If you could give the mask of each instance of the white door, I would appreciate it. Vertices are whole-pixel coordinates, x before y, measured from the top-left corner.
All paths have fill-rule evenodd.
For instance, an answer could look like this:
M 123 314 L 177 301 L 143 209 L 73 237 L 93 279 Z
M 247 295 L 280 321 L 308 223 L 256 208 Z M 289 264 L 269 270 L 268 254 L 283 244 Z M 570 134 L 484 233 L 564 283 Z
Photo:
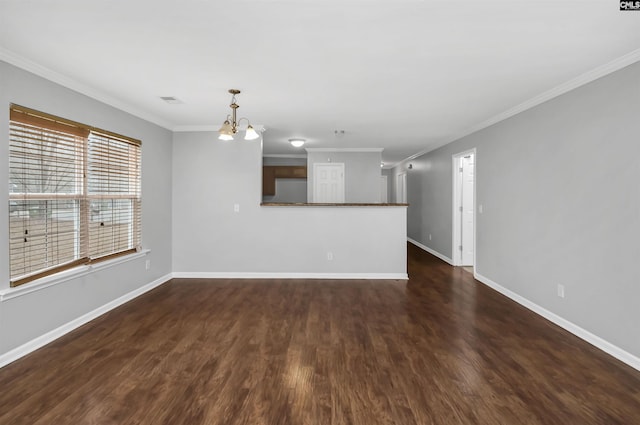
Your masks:
M 397 176 L 396 183 L 396 203 L 407 203 L 406 177 L 406 173 L 402 173 Z
M 314 163 L 313 203 L 345 203 L 345 197 L 344 163 Z
M 461 202 L 462 206 L 461 215 L 461 240 L 462 250 L 461 265 L 474 265 L 474 179 L 474 154 L 470 154 L 462 157 L 460 161 L 462 172 Z
M 380 202 L 383 203 L 387 203 L 388 201 L 388 182 L 386 174 L 385 176 L 381 176 L 381 195 Z
M 474 266 L 475 256 L 475 198 L 475 164 L 476 152 L 474 148 L 473 150 L 468 151 L 457 154 L 452 157 L 453 175 L 453 227 L 452 244 L 453 248 L 452 257 L 452 264 L 458 266 Z

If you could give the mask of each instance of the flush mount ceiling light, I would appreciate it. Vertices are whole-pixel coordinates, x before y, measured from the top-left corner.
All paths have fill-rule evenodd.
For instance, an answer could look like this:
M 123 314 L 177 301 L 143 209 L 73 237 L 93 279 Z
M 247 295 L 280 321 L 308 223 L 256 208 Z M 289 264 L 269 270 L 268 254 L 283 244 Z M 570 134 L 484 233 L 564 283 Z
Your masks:
M 297 148 L 303 146 L 305 142 L 305 139 L 289 139 L 289 141 L 291 144 L 293 146 Z
M 241 93 L 242 91 L 235 89 L 228 90 L 232 97 L 230 106 L 232 110 L 232 114 L 228 116 L 219 130 L 219 140 L 233 140 L 234 136 L 237 132 L 240 121 L 245 120 L 247 121 L 247 126 L 244 139 L 247 140 L 253 140 L 260 137 L 251 125 L 248 119 L 244 117 L 236 120 L 236 110 L 240 107 L 236 102 L 236 95 Z

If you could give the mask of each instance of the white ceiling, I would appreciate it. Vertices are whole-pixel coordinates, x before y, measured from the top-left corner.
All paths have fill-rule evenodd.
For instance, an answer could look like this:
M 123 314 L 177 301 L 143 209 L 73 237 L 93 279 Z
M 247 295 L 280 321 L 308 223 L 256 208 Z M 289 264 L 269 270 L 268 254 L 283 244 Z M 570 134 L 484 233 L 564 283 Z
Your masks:
M 241 88 L 239 115 L 265 126 L 264 147 L 266 154 L 300 154 L 286 140 L 293 137 L 307 138 L 307 147 L 384 148 L 383 159 L 389 164 L 440 145 L 481 126 L 548 91 L 618 59 L 618 63 L 640 60 L 640 12 L 619 12 L 617 1 L 549 1 L 307 0 L 0 0 L 0 58 L 38 72 L 173 130 L 217 128 L 230 110 L 228 88 Z M 159 96 L 175 96 L 185 103 L 176 106 L 165 103 Z M 335 137 L 334 130 L 345 130 L 344 137 Z

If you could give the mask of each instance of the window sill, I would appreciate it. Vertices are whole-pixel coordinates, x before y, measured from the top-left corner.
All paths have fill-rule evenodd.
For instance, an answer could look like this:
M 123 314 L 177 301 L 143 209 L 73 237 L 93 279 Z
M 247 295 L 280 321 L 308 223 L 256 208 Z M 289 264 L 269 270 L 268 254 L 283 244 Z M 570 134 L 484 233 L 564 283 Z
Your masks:
M 74 279 L 87 275 L 93 272 L 101 270 L 146 256 L 150 251 L 150 249 L 144 249 L 139 252 L 90 265 L 83 265 L 54 274 L 14 288 L 8 288 L 0 291 L 0 302 L 6 301 L 18 297 L 34 292 Z

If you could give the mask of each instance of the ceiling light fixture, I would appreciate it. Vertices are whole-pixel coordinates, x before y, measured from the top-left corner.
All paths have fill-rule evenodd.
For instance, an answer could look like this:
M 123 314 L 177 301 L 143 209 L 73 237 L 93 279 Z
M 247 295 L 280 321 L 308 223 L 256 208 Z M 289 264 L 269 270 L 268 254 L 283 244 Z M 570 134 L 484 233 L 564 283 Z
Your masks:
M 248 119 L 244 117 L 236 120 L 236 111 L 239 106 L 236 102 L 236 95 L 241 93 L 241 91 L 236 89 L 231 89 L 227 91 L 232 95 L 231 103 L 230 106 L 232 110 L 232 114 L 228 116 L 219 130 L 219 140 L 233 140 L 234 136 L 237 132 L 240 121 L 245 120 L 247 121 L 247 126 L 244 139 L 247 140 L 253 140 L 260 137 L 251 125 Z
M 291 144 L 293 146 L 297 148 L 301 147 L 304 145 L 305 141 L 305 139 L 289 139 L 289 141 Z

